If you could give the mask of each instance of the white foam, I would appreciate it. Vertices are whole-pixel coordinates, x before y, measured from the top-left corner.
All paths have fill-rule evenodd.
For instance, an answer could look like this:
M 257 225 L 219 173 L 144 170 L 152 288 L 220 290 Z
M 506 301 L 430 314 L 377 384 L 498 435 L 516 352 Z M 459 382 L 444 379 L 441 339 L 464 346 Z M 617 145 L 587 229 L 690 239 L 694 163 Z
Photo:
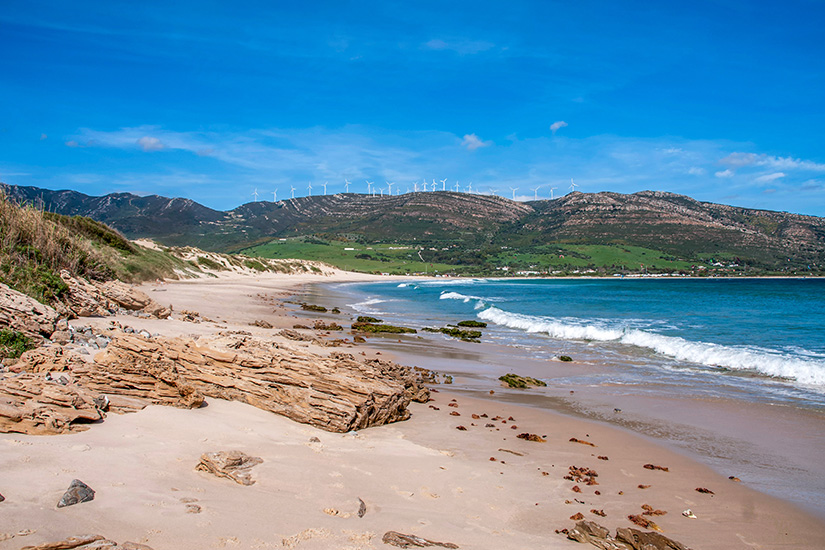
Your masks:
M 372 298 L 358 303 L 347 305 L 359 313 L 371 314 L 373 315 L 382 313 L 380 310 L 370 307 L 371 306 L 382 303 L 385 303 L 387 300 L 380 299 L 376 298 Z
M 686 361 L 714 367 L 756 372 L 773 377 L 780 377 L 811 385 L 825 387 L 825 362 L 801 357 L 792 357 L 775 351 L 754 347 L 728 346 L 710 343 L 689 341 L 680 337 L 668 336 L 637 329 L 611 327 L 603 323 L 562 320 L 511 313 L 495 307 L 491 307 L 476 314 L 479 318 L 506 327 L 523 330 L 530 333 L 543 333 L 555 338 L 579 340 L 610 341 L 646 348 L 681 361 Z

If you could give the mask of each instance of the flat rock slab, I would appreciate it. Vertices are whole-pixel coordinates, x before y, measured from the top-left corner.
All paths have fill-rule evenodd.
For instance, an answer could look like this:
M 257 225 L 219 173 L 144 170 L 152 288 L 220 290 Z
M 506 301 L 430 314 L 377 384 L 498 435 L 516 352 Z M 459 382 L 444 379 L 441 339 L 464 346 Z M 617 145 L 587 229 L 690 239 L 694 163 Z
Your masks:
M 393 531 L 388 531 L 382 536 L 382 541 L 386 544 L 402 548 L 412 548 L 439 547 L 453 549 L 459 548 L 457 544 L 446 542 L 437 542 L 413 535 L 400 533 Z
M 20 550 L 70 550 L 74 549 L 85 550 L 101 549 L 105 548 L 125 550 L 154 550 L 150 547 L 142 544 L 130 542 L 125 542 L 121 545 L 100 535 L 89 534 L 69 537 L 60 541 L 50 542 L 34 546 L 25 546 Z
M 208 452 L 202 455 L 200 461 L 196 467 L 196 470 L 205 471 L 213 474 L 219 477 L 226 477 L 242 485 L 248 486 L 256 483 L 251 478 L 251 468 L 264 461 L 259 457 L 250 456 L 240 451 L 233 450 L 229 451 Z
M 90 501 L 94 499 L 95 491 L 83 482 L 77 479 L 74 479 L 67 490 L 61 498 L 56 507 L 60 508 L 84 502 Z

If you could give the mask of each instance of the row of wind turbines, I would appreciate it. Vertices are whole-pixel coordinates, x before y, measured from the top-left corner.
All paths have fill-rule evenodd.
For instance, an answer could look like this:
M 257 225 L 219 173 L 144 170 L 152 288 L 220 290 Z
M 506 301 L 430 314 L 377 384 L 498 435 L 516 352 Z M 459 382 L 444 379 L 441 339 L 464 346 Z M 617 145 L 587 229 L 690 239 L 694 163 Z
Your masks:
M 386 187 L 376 188 L 373 181 L 365 180 L 367 187 L 367 194 L 372 197 L 378 196 L 385 196 L 384 190 L 387 190 L 387 196 L 393 196 L 393 186 L 396 186 L 395 196 L 412 192 L 427 192 L 430 185 L 429 192 L 438 191 L 438 184 L 434 178 L 431 184 L 425 180 L 420 183 L 420 189 L 418 181 L 414 182 L 411 187 L 407 186 L 406 193 L 402 193 L 395 182 L 386 181 Z M 467 194 L 485 194 L 498 196 L 498 190 L 489 186 L 486 194 L 478 189 L 473 193 L 472 180 L 466 188 L 462 187 L 457 179 L 455 185 L 450 190 L 458 193 L 465 189 Z M 538 191 L 545 185 L 529 188 L 534 191 L 534 200 L 539 200 Z M 520 188 L 510 186 L 512 200 L 516 201 L 516 191 Z M 446 179 L 438 180 L 441 184 L 441 191 L 447 191 Z M 578 186 L 571 177 L 571 183 L 569 187 L 571 194 Z M 555 200 L 554 192 L 559 187 L 550 187 L 550 200 Z M 352 183 L 345 178 L 345 193 L 349 193 L 349 188 Z M 323 196 L 327 195 L 328 180 L 322 184 L 323 190 Z M 258 203 L 258 190 L 256 187 L 252 194 L 254 201 Z M 290 185 L 291 199 L 295 198 L 296 187 Z M 273 202 L 278 202 L 278 189 L 274 189 L 273 194 Z M 312 182 L 310 181 L 307 186 L 308 196 L 312 196 Z

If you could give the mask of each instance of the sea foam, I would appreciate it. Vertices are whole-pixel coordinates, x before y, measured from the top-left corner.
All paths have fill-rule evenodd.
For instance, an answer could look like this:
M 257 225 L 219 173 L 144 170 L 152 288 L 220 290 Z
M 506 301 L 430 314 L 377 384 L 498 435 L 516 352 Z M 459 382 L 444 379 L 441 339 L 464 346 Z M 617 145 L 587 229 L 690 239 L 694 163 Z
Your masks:
M 522 330 L 529 333 L 543 333 L 555 338 L 564 339 L 614 342 L 646 348 L 681 361 L 692 362 L 711 367 L 718 367 L 740 371 L 749 371 L 769 376 L 794 380 L 800 383 L 825 388 L 825 362 L 799 357 L 794 357 L 771 350 L 754 347 L 741 347 L 686 340 L 680 337 L 664 335 L 634 328 L 612 327 L 604 323 L 571 321 L 511 313 L 496 307 L 490 307 L 476 314 L 479 318 L 505 327 Z

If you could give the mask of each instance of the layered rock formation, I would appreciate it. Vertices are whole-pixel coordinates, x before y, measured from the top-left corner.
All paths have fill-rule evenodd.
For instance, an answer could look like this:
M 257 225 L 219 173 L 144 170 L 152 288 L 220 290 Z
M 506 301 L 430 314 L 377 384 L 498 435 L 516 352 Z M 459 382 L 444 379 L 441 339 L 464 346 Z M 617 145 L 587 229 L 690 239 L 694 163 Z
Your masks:
M 52 334 L 55 330 L 59 315 L 55 309 L 13 289 L 4 284 L 0 283 L 0 327 L 7 327 L 15 331 L 21 332 L 37 341 Z
M 357 359 L 347 353 L 336 353 L 326 356 L 256 340 L 244 335 L 222 336 L 207 342 L 178 338 L 146 338 L 135 335 L 120 334 L 90 363 L 59 347 L 28 351 L 14 368 L 21 373 L 0 378 L 0 432 L 57 433 L 87 428 L 89 422 L 103 420 L 106 411 L 131 412 L 152 403 L 189 408 L 199 407 L 206 397 L 240 401 L 329 431 L 342 432 L 403 420 L 409 417 L 408 405 L 411 400 L 426 401 L 430 394 L 410 369 L 387 361 Z

